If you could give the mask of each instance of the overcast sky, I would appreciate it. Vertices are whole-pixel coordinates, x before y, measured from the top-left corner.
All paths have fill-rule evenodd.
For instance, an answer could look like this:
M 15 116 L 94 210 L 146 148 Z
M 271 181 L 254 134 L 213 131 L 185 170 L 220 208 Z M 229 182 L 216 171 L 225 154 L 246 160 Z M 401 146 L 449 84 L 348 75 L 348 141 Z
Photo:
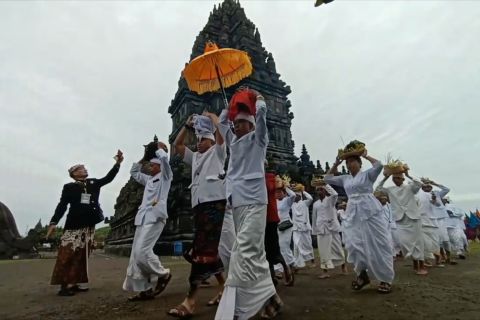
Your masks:
M 385 1 L 340 0 L 318 8 L 313 7 L 314 0 L 302 1 L 241 1 L 247 15 L 258 27 L 264 45 L 273 55 L 282 78 L 292 89 L 291 99 L 295 116 L 292 129 L 298 155 L 303 142 L 314 160 L 332 161 L 341 142 L 358 139 L 367 143 L 370 154 L 383 160 L 388 152 L 407 161 L 415 176 L 427 176 L 450 187 L 452 199 L 466 209 L 480 205 L 479 170 L 480 146 L 478 136 L 480 113 L 480 1 Z M 194 40 L 207 21 L 209 13 L 217 1 L 178 1 L 93 1 L 77 2 L 1 1 L 0 9 L 0 200 L 12 210 L 21 234 L 40 219 L 47 224 L 54 210 L 63 184 L 69 182 L 67 168 L 76 163 L 86 163 L 92 177 L 100 177 L 110 170 L 117 147 L 125 152 L 125 162 L 115 181 L 102 189 L 101 203 L 106 216 L 113 215 L 113 206 L 120 189 L 127 182 L 130 165 L 142 156 L 143 145 L 155 135 L 166 141 L 172 125 L 167 109 L 174 95 L 182 68 L 189 58 Z

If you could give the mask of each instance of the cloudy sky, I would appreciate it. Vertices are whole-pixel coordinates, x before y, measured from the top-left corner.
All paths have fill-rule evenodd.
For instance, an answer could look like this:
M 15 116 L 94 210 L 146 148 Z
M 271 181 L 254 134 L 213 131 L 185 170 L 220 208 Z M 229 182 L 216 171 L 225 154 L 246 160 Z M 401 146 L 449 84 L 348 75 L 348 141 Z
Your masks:
M 279 74 L 292 89 L 291 99 L 295 116 L 292 129 L 298 155 L 301 144 L 305 143 L 313 160 L 332 161 L 341 142 L 358 139 L 366 142 L 371 154 L 383 160 L 388 152 L 407 161 L 415 176 L 428 176 L 452 188 L 452 199 L 465 208 L 480 207 L 479 169 L 480 147 L 478 136 L 480 113 L 478 106 L 480 99 L 480 1 L 385 1 L 338 0 L 326 6 L 314 8 L 313 1 L 258 1 L 240 1 L 248 16 L 259 28 L 264 46 L 273 53 Z M 0 200 L 12 210 L 21 233 L 41 219 L 48 222 L 58 201 L 62 185 L 69 181 L 66 169 L 79 161 L 87 164 L 92 177 L 101 177 L 111 167 L 117 147 L 124 151 L 126 159 L 120 173 L 114 182 L 103 189 L 101 201 L 106 216 L 112 215 L 116 197 L 127 180 L 130 164 L 141 157 L 143 144 L 156 134 L 165 141 L 171 129 L 171 120 L 167 110 L 174 95 L 182 68 L 189 58 L 194 40 L 207 21 L 209 13 L 217 1 L 178 1 L 90 1 L 80 2 L 44 1 L 1 1 L 0 9 Z

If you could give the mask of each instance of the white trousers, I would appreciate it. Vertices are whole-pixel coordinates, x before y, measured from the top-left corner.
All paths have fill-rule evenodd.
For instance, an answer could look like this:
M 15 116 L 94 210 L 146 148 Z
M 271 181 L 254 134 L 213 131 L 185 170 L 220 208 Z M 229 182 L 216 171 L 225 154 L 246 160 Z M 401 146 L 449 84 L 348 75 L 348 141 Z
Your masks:
M 334 267 L 340 266 L 345 263 L 345 256 L 344 251 L 342 246 L 340 234 L 336 232 L 317 235 L 317 240 L 318 250 L 320 258 L 320 269 L 334 269 Z
M 306 261 L 310 261 L 314 259 L 313 247 L 312 242 L 311 231 L 300 231 L 294 230 L 292 235 L 294 247 L 294 257 L 295 265 L 301 268 L 306 266 Z
M 295 262 L 295 260 L 291 249 L 290 246 L 292 239 L 293 228 L 289 228 L 289 229 L 282 231 L 278 230 L 279 243 L 280 251 L 287 265 L 293 265 Z
M 153 224 L 141 225 L 136 227 L 129 263 L 125 280 L 123 284 L 123 289 L 129 291 L 146 291 L 155 287 L 159 277 L 163 277 L 169 274 L 170 270 L 163 267 L 158 256 L 153 251 L 154 246 L 161 234 L 165 225 L 165 221 L 161 220 Z
M 424 260 L 424 241 L 423 236 L 421 219 L 412 220 L 406 214 L 401 220 L 396 222 L 398 239 L 403 253 L 405 257 L 410 257 L 415 260 Z

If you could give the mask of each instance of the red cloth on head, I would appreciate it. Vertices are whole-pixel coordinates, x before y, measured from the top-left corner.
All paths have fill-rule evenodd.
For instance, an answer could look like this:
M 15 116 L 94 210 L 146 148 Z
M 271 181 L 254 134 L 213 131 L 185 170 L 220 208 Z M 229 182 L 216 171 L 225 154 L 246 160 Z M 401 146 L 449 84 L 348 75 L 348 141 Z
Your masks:
M 278 215 L 277 202 L 275 195 L 275 174 L 273 173 L 266 173 L 265 176 L 266 183 L 267 189 L 268 200 L 267 209 L 267 222 L 279 222 L 280 220 Z
M 251 115 L 256 116 L 256 93 L 250 90 L 243 90 L 234 94 L 231 99 L 229 105 L 229 112 L 228 117 L 230 121 L 234 121 L 236 116 L 239 112 L 238 105 L 242 104 L 248 107 L 248 110 L 245 110 Z

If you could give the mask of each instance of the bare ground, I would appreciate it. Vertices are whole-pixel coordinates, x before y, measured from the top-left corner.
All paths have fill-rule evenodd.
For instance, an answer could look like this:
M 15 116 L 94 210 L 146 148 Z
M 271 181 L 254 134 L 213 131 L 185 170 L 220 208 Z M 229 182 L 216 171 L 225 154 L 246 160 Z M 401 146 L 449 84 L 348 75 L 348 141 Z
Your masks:
M 321 273 L 319 269 L 303 270 L 297 275 L 295 287 L 291 288 L 280 285 L 278 291 L 285 303 L 284 311 L 277 319 L 330 319 L 334 320 L 351 319 L 450 319 L 480 319 L 479 281 L 480 277 L 480 246 L 476 244 L 467 260 L 459 261 L 459 265 L 432 269 L 428 277 L 420 277 L 413 274 L 410 261 L 400 261 L 396 263 L 396 277 L 392 293 L 388 295 L 377 294 L 374 285 L 359 292 L 353 292 L 349 289 L 352 276 L 335 276 L 327 280 L 321 280 L 316 277 Z M 186 295 L 189 265 L 180 258 L 167 257 L 162 259 L 163 263 L 172 269 L 173 278 L 165 292 L 154 300 L 138 303 L 131 303 L 126 301 L 128 294 L 121 290 L 128 259 L 123 257 L 114 257 L 96 253 L 90 259 L 90 268 L 91 290 L 86 293 L 80 293 L 73 297 L 56 297 L 57 288 L 48 285 L 55 259 L 0 261 L 0 319 L 100 319 L 104 320 L 117 319 L 170 319 L 166 314 L 167 309 L 180 303 Z M 195 319 L 214 319 L 215 308 L 204 306 L 208 299 L 216 294 L 218 287 L 201 289 Z

